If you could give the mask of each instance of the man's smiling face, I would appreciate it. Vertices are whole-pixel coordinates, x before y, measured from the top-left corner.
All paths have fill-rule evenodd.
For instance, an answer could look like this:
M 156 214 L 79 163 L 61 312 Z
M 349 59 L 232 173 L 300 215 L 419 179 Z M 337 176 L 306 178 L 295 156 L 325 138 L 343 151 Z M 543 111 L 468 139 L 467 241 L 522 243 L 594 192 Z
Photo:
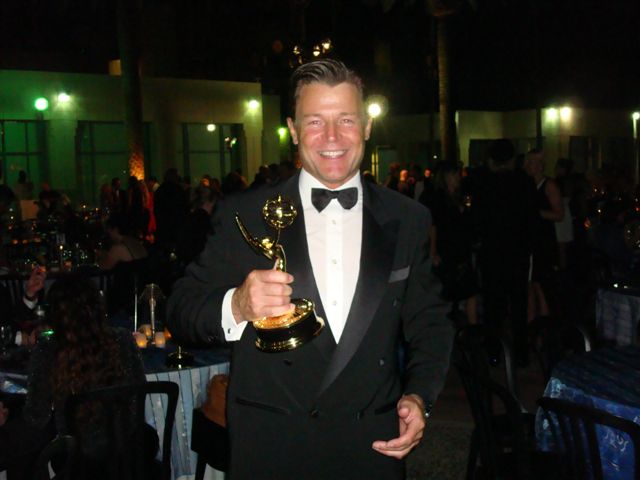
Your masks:
M 333 189 L 340 187 L 357 173 L 363 158 L 365 142 L 369 137 L 371 129 L 371 120 L 364 115 L 363 102 L 357 88 L 348 82 L 332 86 L 322 83 L 311 83 L 301 88 L 296 104 L 295 121 L 288 119 L 288 125 L 294 143 L 298 145 L 303 168 L 327 187 Z

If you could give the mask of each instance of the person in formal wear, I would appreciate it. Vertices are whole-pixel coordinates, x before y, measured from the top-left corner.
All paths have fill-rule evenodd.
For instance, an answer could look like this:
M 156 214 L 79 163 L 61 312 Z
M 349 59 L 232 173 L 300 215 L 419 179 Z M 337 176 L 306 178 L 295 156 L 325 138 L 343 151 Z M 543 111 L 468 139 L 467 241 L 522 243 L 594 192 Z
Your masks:
M 547 317 L 553 313 L 557 314 L 557 273 L 559 269 L 558 256 L 558 248 L 555 223 L 563 221 L 565 215 L 561 191 L 555 181 L 545 175 L 545 160 L 543 151 L 534 148 L 525 157 L 524 170 L 534 180 L 537 192 L 536 199 L 538 214 L 535 218 L 532 249 L 532 266 L 531 281 L 529 289 L 529 302 L 528 318 L 530 322 L 539 317 Z
M 509 139 L 497 139 L 489 145 L 490 171 L 481 173 L 483 179 L 475 184 L 473 195 L 480 240 L 479 265 L 482 282 L 482 290 L 484 309 L 483 322 L 494 327 L 513 341 L 514 356 L 518 365 L 525 367 L 528 363 L 527 313 L 527 293 L 534 226 L 537 213 L 535 205 L 535 185 L 523 171 L 515 168 L 514 147 Z
M 473 256 L 473 247 L 476 235 L 470 206 L 465 206 L 461 191 L 461 174 L 459 165 L 453 162 L 442 162 L 438 166 L 435 182 L 435 188 L 429 206 L 433 216 L 433 224 L 430 234 L 430 254 L 434 267 L 434 272 L 443 283 L 443 297 L 454 302 L 454 316 L 456 316 L 458 303 L 464 301 L 467 321 L 472 324 L 477 323 L 477 305 L 476 301 L 477 285 Z
M 439 297 L 441 285 L 432 274 L 426 246 L 430 221 L 428 210 L 404 195 L 362 180 L 359 170 L 371 128 L 371 119 L 365 115 L 361 80 L 339 61 L 323 60 L 302 65 L 292 74 L 292 117 L 287 120 L 293 142 L 298 148 L 303 169 L 291 179 L 224 199 L 215 211 L 214 232 L 200 257 L 188 266 L 185 277 L 177 282 L 168 303 L 170 329 L 174 335 L 190 341 L 234 341 L 226 415 L 231 445 L 230 471 L 234 479 L 319 479 L 404 478 L 404 458 L 423 438 L 427 414 L 445 381 L 452 344 L 452 328 L 446 314 L 450 306 Z M 263 352 L 255 347 L 256 335 L 252 322 L 263 317 L 281 315 L 292 310 L 291 298 L 305 298 L 314 301 L 316 314 L 327 322 L 319 335 L 297 349 L 276 353 Z M 254 253 L 245 243 L 233 219 L 236 211 L 253 236 L 274 235 L 260 213 L 265 201 L 279 195 L 290 198 L 298 212 L 297 219 L 280 233 L 280 241 L 287 253 L 287 273 L 273 268 L 273 263 Z M 406 341 L 405 364 L 399 366 L 401 340 Z

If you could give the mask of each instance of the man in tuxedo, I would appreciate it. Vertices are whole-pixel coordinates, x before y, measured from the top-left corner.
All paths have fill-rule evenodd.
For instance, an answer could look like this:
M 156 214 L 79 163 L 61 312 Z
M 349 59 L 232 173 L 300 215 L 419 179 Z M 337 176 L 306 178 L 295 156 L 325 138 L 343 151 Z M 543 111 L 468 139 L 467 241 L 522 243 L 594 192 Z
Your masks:
M 427 209 L 407 197 L 361 179 L 359 170 L 372 121 L 365 115 L 361 80 L 339 61 L 323 60 L 300 66 L 292 76 L 293 118 L 287 119 L 291 137 L 299 150 L 303 171 L 284 182 L 229 197 L 219 204 L 214 220 L 214 232 L 201 256 L 187 268 L 186 277 L 177 282 L 169 302 L 169 319 L 173 334 L 192 341 L 230 341 L 234 343 L 226 413 L 231 440 L 231 473 L 234 479 L 365 479 L 374 478 L 397 479 L 404 477 L 404 458 L 421 440 L 430 409 L 444 383 L 452 342 L 452 330 L 446 315 L 448 307 L 439 297 L 441 286 L 431 274 L 426 245 L 430 219 Z M 325 329 L 310 342 L 288 352 L 268 353 L 256 349 L 253 321 L 268 316 L 277 316 L 291 310 L 291 297 L 313 300 L 317 315 L 326 321 Z M 256 255 L 245 243 L 233 220 L 236 211 L 253 236 L 275 235 L 261 217 L 264 203 L 278 194 L 291 199 L 299 214 L 294 222 L 281 232 L 280 241 L 287 254 L 287 272 L 278 271 L 266 258 Z M 405 341 L 405 362 L 399 366 L 399 347 Z

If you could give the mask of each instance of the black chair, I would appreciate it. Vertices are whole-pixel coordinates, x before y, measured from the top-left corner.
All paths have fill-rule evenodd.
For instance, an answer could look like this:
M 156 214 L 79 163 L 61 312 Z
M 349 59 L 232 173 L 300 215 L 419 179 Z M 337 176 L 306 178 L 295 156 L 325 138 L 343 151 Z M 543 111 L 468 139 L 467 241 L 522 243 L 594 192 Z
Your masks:
M 68 435 L 59 435 L 50 442 L 40 453 L 36 462 L 34 470 L 34 480 L 50 480 L 49 464 L 52 464 L 55 471 L 55 480 L 69 480 L 74 478 L 74 469 L 78 447 L 76 439 L 72 436 Z
M 633 443 L 634 467 L 634 479 L 640 479 L 640 426 L 632 421 L 619 417 L 607 412 L 560 399 L 543 397 L 539 399 L 538 403 L 547 419 L 557 444 L 564 446 L 564 463 L 569 470 L 566 478 L 575 480 L 587 478 L 602 479 L 603 475 L 598 438 L 596 434 L 596 425 L 608 427 L 628 435 Z
M 490 376 L 493 371 L 503 370 L 504 384 L 513 397 L 519 402 L 522 413 L 527 411 L 519 400 L 515 366 L 510 345 L 498 332 L 495 328 L 485 325 L 467 325 L 457 330 L 455 339 L 456 353 L 464 364 L 470 367 L 473 373 L 477 375 Z
M 558 325 L 551 320 L 539 318 L 530 324 L 529 329 L 529 342 L 543 374 L 546 382 L 550 380 L 551 373 L 555 365 L 561 360 L 573 354 L 579 354 L 591 351 L 592 342 L 590 336 L 582 326 L 574 325 Z
M 518 479 L 531 478 L 531 470 L 536 462 L 529 461 L 532 455 L 536 458 L 545 455 L 535 451 L 534 424 L 535 417 L 526 411 L 517 396 L 516 380 L 509 345 L 494 329 L 481 325 L 462 327 L 456 334 L 454 365 L 457 369 L 467 396 L 474 421 L 474 430 L 472 434 L 467 465 L 467 479 L 483 478 L 513 478 Z M 495 360 L 497 355 L 499 367 L 504 367 L 504 372 L 492 372 L 497 368 Z M 498 377 L 504 375 L 504 385 L 497 382 L 491 377 Z
M 65 405 L 65 422 L 68 433 L 76 437 L 79 447 L 78 463 L 76 468 L 80 473 L 80 478 L 103 478 L 112 480 L 145 479 L 145 478 L 167 480 L 171 479 L 171 442 L 179 391 L 178 385 L 172 382 L 157 381 L 134 385 L 115 386 L 70 396 Z M 162 436 L 162 460 L 160 465 L 153 461 L 157 447 L 157 437 L 151 427 L 144 422 L 145 399 L 150 394 L 166 395 L 164 429 Z
M 507 479 L 511 480 L 548 479 L 564 479 L 559 459 L 556 455 L 536 450 L 531 426 L 522 412 L 520 404 L 505 387 L 487 377 L 478 376 L 466 365 L 456 364 L 470 404 L 475 426 L 472 436 L 466 476 L 468 480 L 480 479 L 484 480 Z M 494 403 L 505 413 L 496 418 Z
M 195 480 L 203 480 L 206 466 L 209 465 L 217 470 L 227 472 L 229 465 L 229 447 L 228 432 L 226 428 L 208 419 L 204 414 L 201 408 L 193 409 L 193 414 L 191 444 L 191 450 L 197 453 L 197 463 L 195 476 Z
M 26 279 L 22 275 L 14 274 L 7 274 L 0 277 L 0 286 L 6 289 L 7 298 L 13 308 L 20 304 L 24 295 L 24 286 Z

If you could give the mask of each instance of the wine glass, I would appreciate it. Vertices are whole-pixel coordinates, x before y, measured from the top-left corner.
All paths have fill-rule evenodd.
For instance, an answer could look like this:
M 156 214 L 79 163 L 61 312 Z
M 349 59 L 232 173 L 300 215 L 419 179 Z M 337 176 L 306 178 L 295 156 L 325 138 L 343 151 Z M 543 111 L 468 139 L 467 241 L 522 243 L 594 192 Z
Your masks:
M 2 356 L 6 356 L 7 350 L 9 346 L 13 343 L 13 330 L 10 324 L 0 324 L 0 345 Z

